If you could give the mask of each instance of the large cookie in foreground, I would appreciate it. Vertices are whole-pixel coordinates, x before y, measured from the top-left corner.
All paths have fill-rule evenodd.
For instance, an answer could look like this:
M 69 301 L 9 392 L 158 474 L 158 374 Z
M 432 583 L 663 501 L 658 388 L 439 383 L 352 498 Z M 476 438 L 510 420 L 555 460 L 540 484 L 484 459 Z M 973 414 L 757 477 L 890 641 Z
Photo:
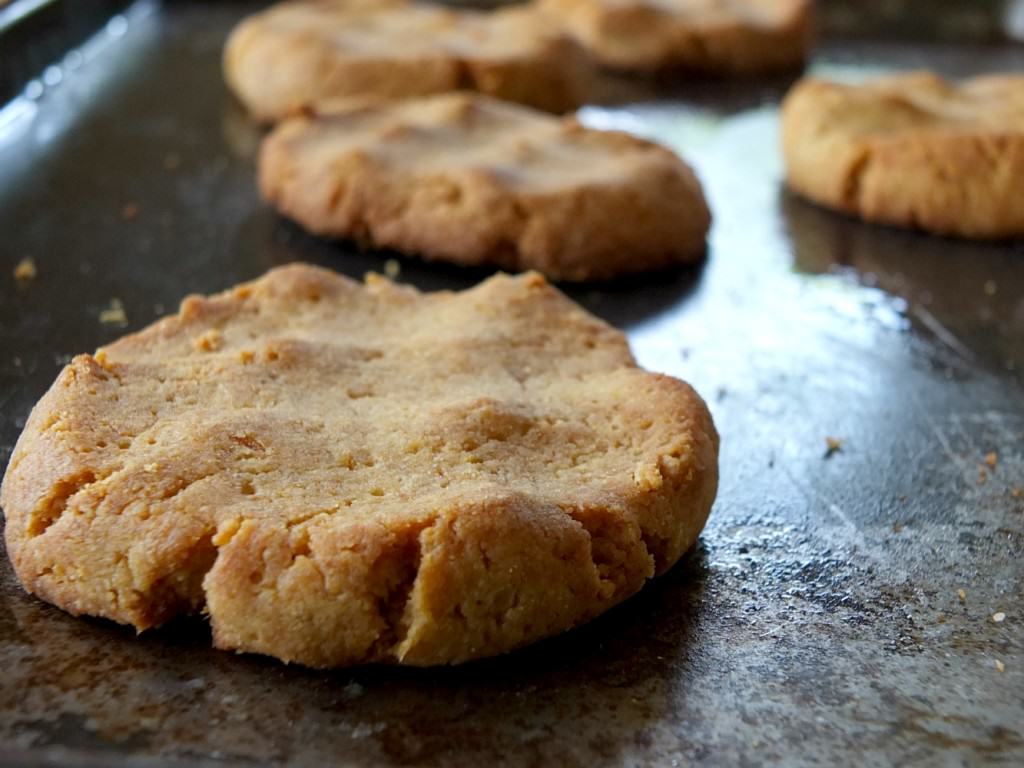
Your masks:
M 800 67 L 808 56 L 813 30 L 812 0 L 535 0 L 534 5 L 556 18 L 583 43 L 591 55 L 608 68 L 632 72 L 686 71 L 720 75 L 733 75 L 778 72 Z
M 451 9 L 440 5 L 393 0 L 304 0 L 281 3 L 243 20 L 231 34 L 225 47 L 224 66 L 227 83 L 255 118 L 272 122 L 303 108 L 315 108 L 327 101 L 348 98 L 407 98 L 466 89 L 557 113 L 575 109 L 585 96 L 592 63 L 579 45 L 544 14 L 530 7 L 517 7 L 488 12 Z
M 668 148 L 624 133 L 586 128 L 572 118 L 559 119 L 533 110 L 472 94 L 455 93 L 402 102 L 343 107 L 285 121 L 263 142 L 258 173 L 263 196 L 314 234 L 357 239 L 370 245 L 463 265 L 493 265 L 509 271 L 535 269 L 557 280 L 594 280 L 695 262 L 703 258 L 710 216 L 700 184 L 690 168 Z
M 182 613 L 206 612 L 217 647 L 262 653 L 316 667 L 376 662 L 442 664 L 498 654 L 585 622 L 640 589 L 648 578 L 669 568 L 694 543 L 716 493 L 718 439 L 707 408 L 686 383 L 637 368 L 622 334 L 583 311 L 535 274 L 494 277 L 468 291 L 425 294 L 373 277 L 364 286 L 325 270 L 293 264 L 211 298 L 189 297 L 178 313 L 68 365 L 33 411 L 11 459 L 0 494 L 6 517 L 6 549 L 25 588 L 72 613 L 102 616 L 146 630 Z
M 982 239 L 1024 237 L 1024 75 L 990 75 L 954 84 L 928 72 L 912 72 L 853 85 L 808 78 L 797 84 L 785 99 L 782 110 L 782 139 L 789 187 L 819 204 L 871 221 L 919 229 L 938 234 Z

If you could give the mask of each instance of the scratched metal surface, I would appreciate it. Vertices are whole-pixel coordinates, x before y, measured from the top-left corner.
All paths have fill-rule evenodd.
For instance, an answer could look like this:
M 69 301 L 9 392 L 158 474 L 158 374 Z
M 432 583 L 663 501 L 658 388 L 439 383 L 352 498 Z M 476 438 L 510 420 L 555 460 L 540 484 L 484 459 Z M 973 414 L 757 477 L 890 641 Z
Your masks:
M 0 765 L 382 764 L 387 765 L 839 764 L 967 765 L 1024 763 L 1024 650 L 1022 646 L 1024 500 L 1013 492 L 1024 484 L 1024 249 L 1019 245 L 977 245 L 870 227 L 797 201 L 780 189 L 775 107 L 785 81 L 694 85 L 654 102 L 585 110 L 585 120 L 657 136 L 691 157 L 705 184 L 716 218 L 703 268 L 620 284 L 572 289 L 573 296 L 628 333 L 643 364 L 689 379 L 706 395 L 723 437 L 721 495 L 700 544 L 679 566 L 635 598 L 584 628 L 504 658 L 439 670 L 362 669 L 325 674 L 212 650 L 202 621 L 186 620 L 141 636 L 101 620 L 75 619 L 24 595 L 3 559 L 0 580 Z M 244 6 L 179 3 L 138 7 L 17 119 L 8 117 L 0 137 L 0 464 L 5 464 L 28 411 L 71 353 L 92 349 L 125 331 L 97 321 L 114 296 L 123 301 L 130 330 L 144 326 L 190 291 L 213 291 L 299 258 L 357 275 L 381 267 L 384 256 L 315 241 L 273 215 L 255 198 L 252 155 L 258 135 L 226 96 L 217 72 L 221 40 Z M 826 41 L 814 66 L 842 73 L 926 64 L 957 74 L 1024 66 L 1023 50 Z M 402 278 L 425 288 L 469 286 L 482 275 L 402 260 Z M 36 260 L 37 279 L 16 284 L 11 271 L 24 256 Z M 826 457 L 825 436 L 842 439 L 842 450 Z

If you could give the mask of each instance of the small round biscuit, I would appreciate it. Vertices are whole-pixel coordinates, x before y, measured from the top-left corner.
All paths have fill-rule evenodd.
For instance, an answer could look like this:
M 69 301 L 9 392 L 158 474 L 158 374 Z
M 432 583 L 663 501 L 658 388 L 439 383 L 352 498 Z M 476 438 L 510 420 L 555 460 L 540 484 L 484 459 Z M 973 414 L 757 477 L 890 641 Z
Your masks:
M 622 133 L 584 128 L 574 118 L 561 119 L 473 94 L 447 94 L 419 100 L 348 108 L 285 120 L 264 142 L 258 167 L 263 197 L 309 230 L 320 235 L 360 239 L 369 245 L 464 265 L 489 264 L 513 271 L 536 269 L 557 280 L 592 280 L 698 261 L 703 256 L 710 217 L 699 182 L 686 164 L 665 147 Z
M 745 74 L 783 71 L 801 67 L 810 48 L 813 30 L 812 0 L 536 0 L 539 7 L 559 19 L 605 67 L 618 70 L 644 72 L 663 70 L 685 70 L 711 74 Z
M 228 85 L 255 118 L 271 123 L 304 108 L 317 107 L 326 101 L 353 98 L 410 98 L 466 88 L 552 112 L 566 112 L 581 104 L 589 73 L 589 59 L 575 41 L 539 12 L 525 6 L 486 13 L 451 9 L 436 5 L 395 0 L 306 0 L 282 3 L 244 20 L 232 31 L 225 48 L 224 69 Z
M 686 383 L 637 368 L 622 334 L 580 309 L 537 275 L 496 276 L 466 292 L 424 294 L 372 276 L 365 286 L 325 270 L 293 264 L 216 296 L 186 298 L 177 314 L 69 364 L 33 411 L 10 460 L 0 495 L 6 518 L 6 548 L 22 585 L 38 596 L 75 614 L 102 616 L 145 630 L 184 612 L 208 614 L 216 646 L 322 667 L 377 662 L 432 666 L 498 654 L 573 627 L 620 602 L 677 561 L 699 536 L 716 493 L 718 438 L 705 404 Z
M 798 193 L 822 205 L 872 221 L 924 230 L 936 234 L 982 239 L 1024 236 L 1024 75 L 990 75 L 954 84 L 928 72 L 913 72 L 852 86 L 808 77 L 796 85 L 787 96 L 782 107 L 782 139 L 788 186 Z

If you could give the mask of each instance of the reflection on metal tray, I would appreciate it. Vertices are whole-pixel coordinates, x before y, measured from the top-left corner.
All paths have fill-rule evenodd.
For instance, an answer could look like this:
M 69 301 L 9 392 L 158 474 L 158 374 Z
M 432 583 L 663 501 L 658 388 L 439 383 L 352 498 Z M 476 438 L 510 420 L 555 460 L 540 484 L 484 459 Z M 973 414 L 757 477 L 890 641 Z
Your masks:
M 584 110 L 584 120 L 653 135 L 688 155 L 703 178 L 715 215 L 707 262 L 697 269 L 569 290 L 584 305 L 627 331 L 642 364 L 692 380 L 709 401 L 723 438 L 721 493 L 702 542 L 679 566 L 626 604 L 588 626 L 504 658 L 440 670 L 366 669 L 321 673 L 213 651 L 200 618 L 139 636 L 106 622 L 71 617 L 24 595 L 0 559 L 0 765 L 330 764 L 373 765 L 971 764 L 1024 762 L 1024 654 L 1021 625 L 1024 495 L 1024 251 L 1019 244 L 971 244 L 865 225 L 811 206 L 781 190 L 775 108 L 788 80 L 679 83 L 644 93 L 638 84 L 618 84 L 618 101 L 642 101 Z M 224 34 L 250 4 L 138 3 L 125 15 L 125 27 L 0 129 L 0 464 L 5 464 L 30 408 L 72 353 L 89 350 L 168 311 L 188 292 L 218 290 L 288 260 L 303 259 L 358 276 L 390 257 L 316 240 L 277 217 L 256 199 L 252 159 L 260 134 L 229 99 L 218 76 Z M 933 65 L 953 75 L 1024 66 L 1022 48 L 825 39 L 814 66 L 828 71 Z M 402 259 L 401 279 L 428 289 L 467 287 L 485 274 Z M 102 325 L 97 317 L 114 297 L 125 304 L 127 329 Z M 39 268 L 34 281 L 16 282 L 14 264 L 29 256 Z M 843 441 L 838 453 L 826 452 L 826 436 Z
M 9 101 L 35 78 L 56 84 L 62 75 L 59 66 L 67 53 L 79 45 L 104 25 L 116 12 L 131 4 L 128 0 L 15 0 L 7 5 L 0 4 L 0 83 L 0 105 Z

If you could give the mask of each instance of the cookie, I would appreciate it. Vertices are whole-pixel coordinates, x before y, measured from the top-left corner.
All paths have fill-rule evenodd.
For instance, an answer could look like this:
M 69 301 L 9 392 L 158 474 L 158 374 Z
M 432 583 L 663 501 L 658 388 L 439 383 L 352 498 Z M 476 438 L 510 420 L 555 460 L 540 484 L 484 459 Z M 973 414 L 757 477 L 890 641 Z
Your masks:
M 689 167 L 667 148 L 623 133 L 584 128 L 573 118 L 562 119 L 472 94 L 459 93 L 327 112 L 285 120 L 265 141 L 260 154 L 259 179 L 264 198 L 312 232 L 463 265 L 493 265 L 512 271 L 535 269 L 558 281 L 599 279 L 697 261 L 703 256 L 710 216 L 699 184 Z
M 144 631 L 183 613 L 207 613 L 216 645 L 322 668 L 379 661 L 431 666 L 498 654 L 581 624 L 638 591 L 647 579 L 668 569 L 696 540 L 716 494 L 718 437 L 704 403 L 685 382 L 637 368 L 623 335 L 580 309 L 537 275 L 496 276 L 468 291 L 424 294 L 372 275 L 364 285 L 319 268 L 292 264 L 216 296 L 186 298 L 177 314 L 69 364 L 33 411 L 10 461 L 0 496 L 6 516 L 6 548 L 21 582 L 31 593 L 74 613 L 106 617 Z
M 584 44 L 590 53 L 606 67 L 617 70 L 643 72 L 666 70 L 684 70 L 712 74 L 745 74 L 783 71 L 800 67 L 808 54 L 813 31 L 812 0 L 536 0 L 537 7 L 555 17 Z
M 583 99 L 589 72 L 589 59 L 574 40 L 533 8 L 519 7 L 489 12 L 474 12 L 400 0 L 310 0 L 280 4 L 244 20 L 230 35 L 225 51 L 225 72 L 228 85 L 253 115 L 263 121 L 275 121 L 301 109 L 344 98 L 410 98 L 462 89 L 475 90 L 503 99 L 554 112 L 573 110 Z
M 953 84 L 929 72 L 913 72 L 853 85 L 808 78 L 797 84 L 786 97 L 782 110 L 782 140 L 789 188 L 822 205 L 871 221 L 919 229 L 936 234 L 980 239 L 1024 236 L 1024 75 L 991 75 Z

